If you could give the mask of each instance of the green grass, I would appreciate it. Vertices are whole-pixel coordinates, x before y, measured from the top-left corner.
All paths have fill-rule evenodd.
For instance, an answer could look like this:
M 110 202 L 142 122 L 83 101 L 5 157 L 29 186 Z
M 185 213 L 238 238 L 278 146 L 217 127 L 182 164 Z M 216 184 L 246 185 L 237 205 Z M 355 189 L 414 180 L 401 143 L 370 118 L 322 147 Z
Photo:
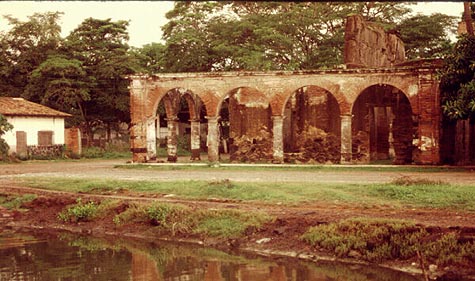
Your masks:
M 432 235 L 426 231 L 424 227 L 406 221 L 378 219 L 354 218 L 332 223 L 319 225 L 311 228 L 301 237 L 307 243 L 315 247 L 329 251 L 339 257 L 358 256 L 366 261 L 377 262 L 400 259 L 407 260 L 421 254 L 431 262 L 440 265 L 445 265 L 459 263 L 464 263 L 475 260 L 475 243 L 468 241 L 459 241 L 457 232 L 452 232 L 437 236 Z
M 17 209 L 17 210 L 21 209 L 22 204 L 33 201 L 36 197 L 36 195 L 32 194 L 25 194 L 21 196 L 5 195 L 0 195 L 0 205 L 6 208 L 11 210 L 13 209 Z
M 277 164 L 270 164 L 267 166 L 223 166 L 218 164 L 203 162 L 203 165 L 199 166 L 195 165 L 159 165 L 137 164 L 117 165 L 113 168 L 127 169 L 150 170 L 164 171 L 173 170 L 226 170 L 249 171 L 264 171 L 268 170 L 289 171 L 348 171 L 391 172 L 413 172 L 417 173 L 458 172 L 468 172 L 471 170 L 461 167 L 443 167 L 421 166 L 374 166 L 370 165 L 362 166 L 357 165 L 353 166 L 325 165 L 291 165 L 281 166 Z
M 128 206 L 127 210 L 115 216 L 113 220 L 117 226 L 132 222 L 141 222 L 148 223 L 156 227 L 156 231 L 160 233 L 173 236 L 177 233 L 200 234 L 208 237 L 229 238 L 234 238 L 241 237 L 249 227 L 259 228 L 265 222 L 272 220 L 270 216 L 257 212 L 247 213 L 235 210 L 194 210 L 189 207 L 180 204 L 162 203 L 155 203 L 149 204 L 144 204 L 134 203 Z
M 208 199 L 213 198 L 273 203 L 294 204 L 306 202 L 322 202 L 352 204 L 369 207 L 380 206 L 398 208 L 403 206 L 432 207 L 475 211 L 475 186 L 461 185 L 452 185 L 445 183 L 422 182 L 408 183 L 407 181 L 381 184 L 337 184 L 315 183 L 271 183 L 233 182 L 228 180 L 214 181 L 174 181 L 168 182 L 154 181 L 98 180 L 66 178 L 22 178 L 23 184 L 32 187 L 74 192 L 95 193 L 108 193 L 125 190 L 155 194 L 173 194 L 177 197 L 191 199 Z

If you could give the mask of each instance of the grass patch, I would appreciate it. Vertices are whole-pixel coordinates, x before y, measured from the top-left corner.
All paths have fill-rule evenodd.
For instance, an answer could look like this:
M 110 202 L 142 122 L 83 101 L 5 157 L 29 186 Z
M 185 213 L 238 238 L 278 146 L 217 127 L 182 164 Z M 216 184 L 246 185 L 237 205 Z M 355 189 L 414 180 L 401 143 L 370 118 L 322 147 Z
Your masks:
M 76 204 L 69 206 L 64 210 L 58 214 L 58 219 L 59 219 L 65 222 L 71 222 L 90 221 L 96 218 L 106 214 L 112 209 L 119 205 L 119 200 L 103 200 L 100 204 L 92 201 L 83 202 L 81 198 L 76 199 Z
M 358 165 L 351 166 L 329 165 L 307 165 L 303 164 L 287 165 L 270 165 L 260 166 L 256 165 L 250 166 L 229 166 L 212 163 L 202 163 L 206 165 L 185 165 L 159 165 L 137 164 L 133 164 L 115 165 L 114 168 L 126 169 L 151 170 L 166 171 L 171 169 L 176 170 L 225 170 L 248 171 L 264 171 L 268 170 L 289 171 L 321 171 L 326 172 L 348 171 L 387 172 L 415 172 L 419 173 L 456 172 L 469 172 L 469 169 L 461 167 L 443 167 L 421 166 L 376 166 L 368 165 L 364 166 Z
M 309 202 L 323 202 L 349 204 L 355 204 L 361 206 L 381 206 L 397 208 L 411 206 L 475 211 L 475 201 L 470 199 L 475 197 L 475 186 L 457 185 L 452 185 L 444 183 L 422 182 L 401 183 L 373 184 L 337 184 L 315 183 L 275 183 L 235 182 L 228 180 L 210 181 L 179 181 L 163 182 L 159 181 L 95 180 L 67 178 L 41 178 L 22 178 L 24 185 L 32 187 L 74 192 L 89 193 L 111 193 L 125 190 L 155 194 L 173 194 L 178 197 L 188 199 L 209 199 L 213 198 L 243 201 L 253 201 L 273 203 L 294 204 Z
M 431 262 L 441 265 L 447 265 L 456 263 L 460 264 L 470 261 L 475 261 L 475 242 L 459 242 L 457 233 L 450 233 L 434 238 L 421 226 L 405 221 L 357 218 L 345 220 L 339 222 L 321 225 L 310 228 L 301 238 L 306 242 L 313 246 L 333 253 L 339 257 L 355 257 L 374 262 L 381 262 L 387 260 L 401 259 L 405 260 L 416 257 L 418 252 Z
M 310 228 L 303 236 L 302 239 L 310 244 L 335 253 L 338 257 L 348 257 L 351 251 L 353 255 L 360 255 L 363 259 L 374 262 L 379 262 L 390 259 L 406 259 L 416 255 L 418 248 L 420 239 L 427 235 L 424 229 L 409 222 L 366 219 L 350 219 L 335 223 L 322 225 Z
M 177 233 L 192 234 L 199 234 L 212 237 L 225 238 L 234 238 L 242 236 L 248 227 L 257 228 L 272 218 L 260 213 L 247 213 L 239 211 L 227 210 L 194 210 L 181 204 L 159 203 L 155 203 L 146 205 L 133 203 L 123 212 L 115 216 L 114 221 L 118 226 L 123 224 L 140 222 L 150 224 L 156 227 L 156 231 L 162 234 L 168 234 L 174 237 Z
M 25 203 L 33 201 L 36 197 L 36 195 L 32 194 L 25 194 L 21 196 L 5 195 L 0 195 L 0 205 L 10 210 L 20 210 L 22 205 Z

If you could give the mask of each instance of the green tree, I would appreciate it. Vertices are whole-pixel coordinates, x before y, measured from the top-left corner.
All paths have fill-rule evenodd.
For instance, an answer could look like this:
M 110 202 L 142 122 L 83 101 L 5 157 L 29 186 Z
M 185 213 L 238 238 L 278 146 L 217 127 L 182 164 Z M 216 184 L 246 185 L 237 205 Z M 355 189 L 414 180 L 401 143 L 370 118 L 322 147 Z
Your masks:
M 145 44 L 142 48 L 131 48 L 130 52 L 131 56 L 135 57 L 137 63 L 141 68 L 139 72 L 146 72 L 150 74 L 162 72 L 164 71 L 163 62 L 164 53 L 165 47 L 162 43 L 158 43 Z
M 5 160 L 7 156 L 9 148 L 8 144 L 6 142 L 2 137 L 5 133 L 12 129 L 13 129 L 13 127 L 1 113 L 0 116 L 0 160 Z
M 186 71 L 245 70 L 263 70 L 282 69 L 286 70 L 331 67 L 342 63 L 344 22 L 347 15 L 354 13 L 360 13 L 370 20 L 394 26 L 396 21 L 400 21 L 410 10 L 407 3 L 394 2 L 247 2 L 233 1 L 235 2 L 177 2 L 173 10 L 167 13 L 168 24 L 163 27 L 164 37 L 166 41 L 163 59 L 163 65 L 169 72 Z
M 0 42 L 0 57 L 2 61 L 0 64 L 0 74 L 2 78 L 0 82 L 0 88 L 2 92 L 9 96 L 21 96 L 29 80 L 32 71 L 42 63 L 46 59 L 48 55 L 55 53 L 61 42 L 60 32 L 62 32 L 58 22 L 62 13 L 56 12 L 48 12 L 43 14 L 37 13 L 28 17 L 28 21 L 24 22 L 10 16 L 5 16 L 11 28 L 8 32 L 4 33 Z
M 41 103 L 71 114 L 75 117 L 70 121 L 70 125 L 78 125 L 86 119 L 87 112 L 84 104 L 91 99 L 89 92 L 89 87 L 90 77 L 87 77 L 86 72 L 82 66 L 82 62 L 75 59 L 70 59 L 62 55 L 52 55 L 33 71 L 24 95 L 28 99 L 38 99 Z
M 452 44 L 449 37 L 450 34 L 455 32 L 455 28 L 457 19 L 458 18 L 438 13 L 436 13 L 429 16 L 420 14 L 403 20 L 395 27 L 400 33 L 401 38 L 405 44 L 406 53 L 407 59 L 442 57 L 450 51 L 452 47 Z
M 64 49 L 69 58 L 80 62 L 87 76 L 89 100 L 83 100 L 83 120 L 88 139 L 92 142 L 92 124 L 103 124 L 109 129 L 112 122 L 130 122 L 128 88 L 129 82 L 126 76 L 135 72 L 138 68 L 135 59 L 129 54 L 127 42 L 129 38 L 127 33 L 128 21 L 122 21 L 113 22 L 109 19 L 103 20 L 89 18 L 79 25 L 65 40 Z
M 475 36 L 466 34 L 461 36 L 455 45 L 452 52 L 446 57 L 444 67 L 442 71 L 440 86 L 442 95 L 441 97 L 442 107 L 444 115 L 450 119 L 465 119 L 475 117 Z

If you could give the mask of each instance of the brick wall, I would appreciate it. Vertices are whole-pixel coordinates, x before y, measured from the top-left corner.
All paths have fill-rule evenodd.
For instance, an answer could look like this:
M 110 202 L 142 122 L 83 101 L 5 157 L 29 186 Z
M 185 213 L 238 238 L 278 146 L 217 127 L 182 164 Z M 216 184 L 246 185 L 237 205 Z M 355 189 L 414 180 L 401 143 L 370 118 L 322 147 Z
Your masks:
M 81 134 L 79 128 L 73 127 L 65 129 L 65 142 L 67 153 L 71 153 L 75 155 L 79 155 L 82 153 L 81 148 L 82 148 L 81 139 Z

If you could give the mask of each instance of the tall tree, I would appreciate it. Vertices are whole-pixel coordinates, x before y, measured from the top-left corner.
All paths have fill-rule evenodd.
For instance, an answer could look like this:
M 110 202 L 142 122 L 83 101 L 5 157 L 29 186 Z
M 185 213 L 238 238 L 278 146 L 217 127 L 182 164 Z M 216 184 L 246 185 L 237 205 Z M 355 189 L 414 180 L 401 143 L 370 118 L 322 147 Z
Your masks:
M 130 53 L 132 57 L 134 57 L 138 64 L 142 69 L 139 70 L 139 72 L 147 72 L 151 74 L 153 73 L 164 72 L 163 61 L 165 46 L 160 43 L 150 43 L 152 44 L 147 44 L 140 48 L 131 48 Z
M 395 21 L 402 19 L 410 10 L 405 3 L 395 2 L 247 2 L 234 1 L 236 2 L 177 2 L 173 10 L 166 15 L 170 22 L 163 28 L 165 41 L 164 66 L 168 71 L 200 71 L 254 69 L 264 70 L 269 69 L 308 69 L 334 66 L 342 63 L 344 20 L 349 13 L 361 13 L 370 20 L 393 25 Z
M 127 29 L 128 25 L 128 21 L 120 21 L 114 22 L 109 19 L 103 20 L 89 18 L 82 23 L 66 38 L 64 46 L 65 51 L 71 58 L 80 61 L 88 79 L 88 88 L 89 100 L 84 100 L 83 105 L 83 114 L 85 129 L 89 139 L 92 140 L 92 124 L 100 122 L 106 125 L 106 128 L 110 128 L 110 124 L 114 122 L 130 122 L 128 88 L 129 82 L 125 76 L 134 73 L 137 68 L 135 62 L 128 52 L 129 46 L 126 44 L 129 39 Z
M 454 48 L 452 53 L 445 58 L 445 65 L 442 71 L 441 82 L 442 104 L 443 112 L 449 119 L 465 119 L 475 117 L 475 36 L 465 34 L 460 37 Z
M 457 20 L 456 17 L 436 13 L 428 16 L 419 14 L 415 16 L 404 19 L 395 27 L 400 33 L 401 38 L 405 44 L 406 53 L 407 59 L 442 57 L 446 54 L 451 51 L 452 45 L 449 35 L 454 33 Z
M 70 59 L 63 55 L 55 55 L 49 57 L 37 68 L 33 71 L 24 95 L 28 99 L 39 99 L 41 103 L 68 113 L 73 114 L 73 120 L 68 120 L 70 125 L 79 125 L 82 121 L 87 119 L 86 116 L 87 115 L 85 103 L 91 99 L 89 92 L 89 84 L 92 77 L 88 77 L 80 61 L 75 59 Z
M 28 17 L 28 21 L 24 22 L 10 16 L 5 16 L 11 28 L 7 33 L 3 34 L 0 44 L 1 50 L 0 56 L 3 61 L 0 67 L 2 68 L 0 85 L 0 89 L 10 96 L 20 96 L 23 92 L 27 84 L 33 70 L 41 64 L 46 59 L 49 54 L 55 53 L 61 41 L 60 33 L 61 29 L 58 22 L 62 13 L 56 12 L 48 12 L 43 14 L 37 13 Z

